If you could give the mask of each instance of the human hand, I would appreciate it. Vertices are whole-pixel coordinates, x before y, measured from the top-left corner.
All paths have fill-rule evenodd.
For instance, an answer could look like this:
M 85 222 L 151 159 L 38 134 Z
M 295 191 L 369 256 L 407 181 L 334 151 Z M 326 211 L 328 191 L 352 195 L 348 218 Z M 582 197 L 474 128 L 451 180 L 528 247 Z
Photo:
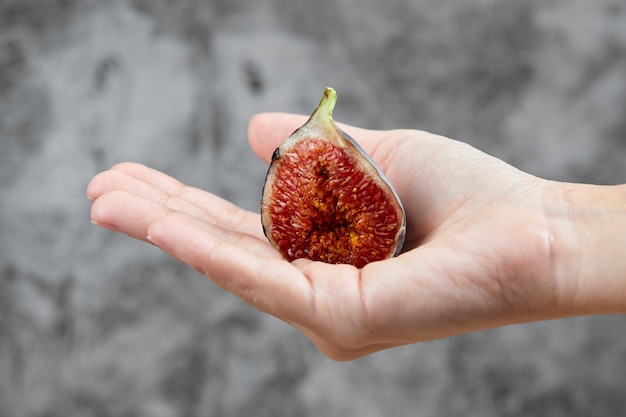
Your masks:
M 86 193 L 94 201 L 91 213 L 94 224 L 149 242 L 210 278 L 214 282 L 256 308 L 284 320 L 309 337 L 321 352 L 336 360 L 348 360 L 394 346 L 445 337 L 496 326 L 596 312 L 580 291 L 584 277 L 576 272 L 580 244 L 563 243 L 563 238 L 576 233 L 568 206 L 563 204 L 563 184 L 536 178 L 460 142 L 416 130 L 372 131 L 341 125 L 342 129 L 355 138 L 379 165 L 398 192 L 407 212 L 407 234 L 403 253 L 395 258 L 369 264 L 362 269 L 301 259 L 289 263 L 270 246 L 262 231 L 259 214 L 244 210 L 216 196 L 185 185 L 164 174 L 141 165 L 124 163 L 94 177 Z M 259 157 L 268 163 L 275 148 L 307 118 L 284 114 L 261 114 L 252 119 L 249 129 L 250 144 Z

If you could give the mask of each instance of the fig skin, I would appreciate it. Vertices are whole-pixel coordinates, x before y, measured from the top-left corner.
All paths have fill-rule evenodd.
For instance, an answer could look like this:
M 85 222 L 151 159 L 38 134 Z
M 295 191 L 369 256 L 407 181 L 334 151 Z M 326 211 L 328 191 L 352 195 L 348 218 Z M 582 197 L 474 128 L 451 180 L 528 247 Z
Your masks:
M 320 103 L 307 122 L 293 133 L 274 151 L 263 189 L 261 204 L 261 218 L 264 232 L 270 243 L 289 261 L 304 258 L 336 264 L 349 264 L 360 268 L 371 262 L 390 258 L 399 254 L 404 243 L 406 224 L 406 215 L 398 195 L 382 171 L 359 145 L 348 135 L 336 127 L 332 118 L 332 112 L 337 99 L 335 91 L 328 86 Z

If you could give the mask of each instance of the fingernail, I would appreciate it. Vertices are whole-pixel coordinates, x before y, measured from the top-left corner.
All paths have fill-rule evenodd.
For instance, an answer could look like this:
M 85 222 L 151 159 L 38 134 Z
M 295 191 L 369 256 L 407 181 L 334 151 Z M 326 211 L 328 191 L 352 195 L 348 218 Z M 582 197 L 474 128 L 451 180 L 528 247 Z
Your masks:
M 91 219 L 91 223 L 99 227 L 112 231 L 117 232 L 121 232 L 121 230 L 117 227 L 113 225 L 99 222 L 93 219 Z

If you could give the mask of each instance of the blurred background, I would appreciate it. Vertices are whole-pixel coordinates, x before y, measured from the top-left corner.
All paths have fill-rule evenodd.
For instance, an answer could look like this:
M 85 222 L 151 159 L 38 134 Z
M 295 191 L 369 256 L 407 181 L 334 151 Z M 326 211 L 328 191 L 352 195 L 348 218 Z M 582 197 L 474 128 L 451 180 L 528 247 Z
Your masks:
M 277 320 L 256 311 L 152 247 L 91 225 L 85 187 L 93 175 L 120 161 L 139 161 L 256 211 L 266 168 L 248 148 L 246 133 L 248 118 L 262 111 L 312 112 L 327 84 L 339 91 L 335 120 L 369 128 L 419 128 L 463 140 L 522 169 L 546 178 L 611 184 L 626 181 L 626 3 L 622 0 L 466 0 L 462 2 L 435 0 L 176 0 L 0 0 L 0 416 L 345 416 L 615 416 L 626 410 L 626 320 L 619 316 L 578 318 L 508 327 L 390 350 L 345 364 L 328 361 L 299 333 Z

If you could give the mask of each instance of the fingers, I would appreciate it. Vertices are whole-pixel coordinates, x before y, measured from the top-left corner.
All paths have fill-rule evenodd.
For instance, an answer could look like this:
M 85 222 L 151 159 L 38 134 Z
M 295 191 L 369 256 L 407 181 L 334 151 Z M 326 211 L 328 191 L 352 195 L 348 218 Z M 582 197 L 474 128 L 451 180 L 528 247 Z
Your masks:
M 116 216 L 133 215 L 132 210 L 136 208 L 138 214 L 146 215 L 150 206 L 152 218 L 172 210 L 182 212 L 214 224 L 222 228 L 250 234 L 258 238 L 264 238 L 259 215 L 242 209 L 228 201 L 196 188 L 186 186 L 178 181 L 160 172 L 139 164 L 123 163 L 115 166 L 110 170 L 97 175 L 90 183 L 87 189 L 87 196 L 95 202 L 92 208 L 92 220 L 102 226 L 115 230 Z M 141 238 L 136 234 L 142 232 L 141 225 L 145 225 L 145 219 L 137 219 L 136 225 L 129 230 L 129 234 L 134 237 L 145 239 L 145 235 Z M 129 198 L 130 195 L 141 198 L 143 202 Z M 98 201 L 104 197 L 103 201 Z
M 132 178 L 150 185 L 164 193 L 171 195 L 179 194 L 186 185 L 164 173 L 141 164 L 127 162 L 123 162 L 112 167 L 111 170 L 116 172 L 123 173 Z
M 208 193 L 186 186 L 166 175 L 138 164 L 125 163 L 118 165 L 94 178 L 88 186 L 87 196 L 94 201 L 91 213 L 93 222 L 103 227 L 126 234 L 137 239 L 151 242 L 166 252 L 212 279 L 220 286 L 233 293 L 253 306 L 289 322 L 300 322 L 310 320 L 311 289 L 306 278 L 269 245 L 262 233 L 259 215 L 245 211 L 226 201 Z
M 91 211 L 91 218 L 93 223 L 107 229 L 123 233 L 137 239 L 146 241 L 148 227 L 152 222 L 161 217 L 168 215 L 168 208 L 124 191 L 112 191 L 99 198 L 93 203 Z

